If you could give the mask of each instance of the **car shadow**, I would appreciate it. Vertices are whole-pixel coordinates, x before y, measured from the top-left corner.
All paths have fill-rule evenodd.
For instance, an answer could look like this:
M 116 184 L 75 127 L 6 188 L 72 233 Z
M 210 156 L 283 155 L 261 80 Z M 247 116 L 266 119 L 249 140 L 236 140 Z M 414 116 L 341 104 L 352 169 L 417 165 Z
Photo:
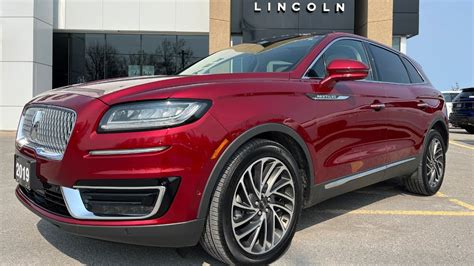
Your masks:
M 388 198 L 399 195 L 406 195 L 413 196 L 413 194 L 407 192 L 400 186 L 400 182 L 396 180 L 391 180 L 383 182 L 371 186 L 347 193 L 331 199 L 327 200 L 309 208 L 303 210 L 298 224 L 297 231 L 305 229 L 314 225 L 319 224 L 345 214 L 353 210 L 357 210 Z
M 205 252 L 199 245 L 194 247 L 176 249 L 139 246 L 126 244 L 116 243 L 77 236 L 65 232 L 59 229 L 45 220 L 41 220 L 37 223 L 37 227 L 41 235 L 52 245 L 64 254 L 78 261 L 82 264 L 183 264 L 191 265 L 207 263 L 213 265 L 220 263 Z M 398 183 L 391 181 L 387 181 L 328 200 L 310 208 L 303 210 L 297 229 L 299 231 L 312 226 L 322 223 L 351 211 L 356 210 L 387 198 L 406 193 L 398 187 Z
M 205 263 L 213 265 L 220 264 L 220 262 L 214 259 L 209 255 L 199 246 L 178 249 L 174 248 L 164 248 L 140 246 L 134 245 L 117 243 L 94 239 L 78 236 L 65 232 L 43 219 L 37 223 L 37 228 L 46 241 L 67 256 L 76 260 L 82 264 L 89 265 L 93 264 L 104 265 L 148 265 L 157 264 L 176 265 L 180 264 L 191 265 L 201 265 Z

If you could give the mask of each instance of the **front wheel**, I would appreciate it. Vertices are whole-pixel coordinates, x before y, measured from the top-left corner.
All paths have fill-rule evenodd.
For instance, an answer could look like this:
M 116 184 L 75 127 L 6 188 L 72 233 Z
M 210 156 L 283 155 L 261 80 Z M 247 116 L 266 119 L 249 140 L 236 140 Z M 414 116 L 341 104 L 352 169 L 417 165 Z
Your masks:
M 301 211 L 302 201 L 302 185 L 298 173 L 296 162 L 288 150 L 278 143 L 267 140 L 256 139 L 242 146 L 230 160 L 224 170 L 213 195 L 204 233 L 201 239 L 201 244 L 207 252 L 217 259 L 228 264 L 268 264 L 279 258 L 288 248 L 295 232 L 297 221 Z
M 429 196 L 435 194 L 440 188 L 443 181 L 446 165 L 446 145 L 440 133 L 435 130 L 431 130 L 427 135 L 423 153 L 419 165 L 418 170 L 409 177 L 405 179 L 405 188 L 412 193 Z

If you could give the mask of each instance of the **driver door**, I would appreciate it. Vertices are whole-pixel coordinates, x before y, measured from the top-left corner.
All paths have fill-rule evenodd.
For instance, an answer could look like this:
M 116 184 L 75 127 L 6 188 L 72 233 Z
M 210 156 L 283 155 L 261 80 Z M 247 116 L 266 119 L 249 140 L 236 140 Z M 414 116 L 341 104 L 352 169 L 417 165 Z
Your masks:
M 313 105 L 318 115 L 311 123 L 311 128 L 307 131 L 313 134 L 313 143 L 317 156 L 315 164 L 319 171 L 316 175 L 316 183 L 329 183 L 339 178 L 353 176 L 380 167 L 386 163 L 386 141 L 387 133 L 385 125 L 387 116 L 383 108 L 385 93 L 384 87 L 379 84 L 371 82 L 373 75 L 371 70 L 366 80 L 356 81 L 339 81 L 330 92 L 320 89 L 320 82 L 326 75 L 326 66 L 334 59 L 347 59 L 360 61 L 370 67 L 371 65 L 363 41 L 348 39 L 343 39 L 335 42 L 323 53 L 308 72 L 306 80 L 311 83 L 314 92 L 310 97 L 313 101 Z M 379 173 L 383 175 L 383 170 Z

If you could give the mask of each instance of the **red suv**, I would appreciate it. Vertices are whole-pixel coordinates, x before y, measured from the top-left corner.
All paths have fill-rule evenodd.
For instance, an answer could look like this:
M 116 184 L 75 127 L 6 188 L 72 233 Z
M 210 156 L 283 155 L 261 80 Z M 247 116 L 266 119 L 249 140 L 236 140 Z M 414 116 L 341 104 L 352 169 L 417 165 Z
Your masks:
M 323 36 L 310 35 L 272 39 L 256 43 L 239 45 L 216 53 L 196 63 L 177 75 L 118 79 L 74 85 L 50 91 L 35 98 L 24 107 L 16 138 L 15 177 L 19 183 L 15 194 L 25 206 L 44 219 L 71 233 L 94 238 L 135 244 L 172 247 L 194 246 L 199 242 L 215 258 L 226 263 L 271 263 L 286 251 L 293 237 L 301 210 L 331 197 L 391 178 L 402 177 L 408 191 L 429 196 L 438 191 L 443 180 L 448 142 L 446 110 L 442 94 L 435 89 L 414 61 L 392 49 L 355 35 L 333 33 Z

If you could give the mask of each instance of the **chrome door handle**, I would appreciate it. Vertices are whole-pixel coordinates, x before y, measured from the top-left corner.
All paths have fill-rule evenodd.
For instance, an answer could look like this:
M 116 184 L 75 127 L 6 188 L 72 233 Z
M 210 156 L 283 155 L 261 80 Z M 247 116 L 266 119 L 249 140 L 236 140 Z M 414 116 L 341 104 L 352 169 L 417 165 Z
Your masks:
M 375 110 L 378 111 L 379 111 L 385 108 L 386 107 L 385 104 L 381 103 L 373 103 L 375 104 L 371 104 L 370 107 Z
M 418 108 L 423 109 L 428 107 L 430 106 L 426 103 L 422 101 L 418 103 L 417 106 Z

